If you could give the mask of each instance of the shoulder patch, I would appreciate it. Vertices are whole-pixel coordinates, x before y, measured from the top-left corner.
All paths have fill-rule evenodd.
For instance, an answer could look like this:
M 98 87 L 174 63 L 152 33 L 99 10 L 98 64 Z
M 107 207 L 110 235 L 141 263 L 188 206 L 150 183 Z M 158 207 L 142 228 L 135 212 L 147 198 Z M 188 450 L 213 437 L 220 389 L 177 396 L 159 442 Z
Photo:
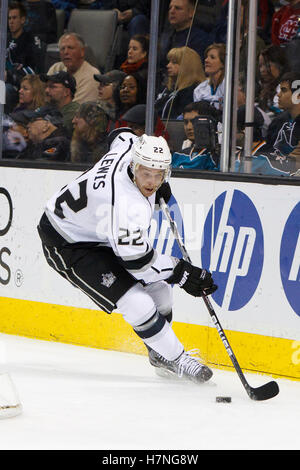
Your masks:
M 45 152 L 43 153 L 49 154 L 53 154 L 57 152 L 57 148 L 56 147 L 52 147 L 43 151 Z

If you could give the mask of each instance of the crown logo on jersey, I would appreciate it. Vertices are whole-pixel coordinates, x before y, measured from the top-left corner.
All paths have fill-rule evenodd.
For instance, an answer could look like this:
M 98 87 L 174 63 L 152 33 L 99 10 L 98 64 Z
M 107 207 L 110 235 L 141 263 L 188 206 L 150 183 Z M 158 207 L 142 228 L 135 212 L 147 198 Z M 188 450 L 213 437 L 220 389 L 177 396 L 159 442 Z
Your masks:
M 117 279 L 115 275 L 111 272 L 103 274 L 102 275 L 102 279 L 101 284 L 108 288 L 110 288 L 112 285 L 116 280 Z

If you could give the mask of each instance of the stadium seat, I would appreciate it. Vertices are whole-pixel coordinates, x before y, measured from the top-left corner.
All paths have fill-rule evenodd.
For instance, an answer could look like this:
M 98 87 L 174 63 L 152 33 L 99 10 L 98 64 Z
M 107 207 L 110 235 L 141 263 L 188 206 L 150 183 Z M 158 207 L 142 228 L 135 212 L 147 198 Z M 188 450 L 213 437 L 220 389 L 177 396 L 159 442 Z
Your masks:
M 169 119 L 162 119 L 162 121 L 170 137 L 169 144 L 171 151 L 180 151 L 182 148 L 183 141 L 187 138 L 185 133 L 184 128 L 183 120 Z
M 47 44 L 46 49 L 45 55 L 44 68 L 43 72 L 47 72 L 51 65 L 52 65 L 60 60 L 58 45 L 57 43 L 60 37 L 64 32 L 65 26 L 65 21 L 66 15 L 64 10 L 60 9 L 56 9 L 57 31 L 57 42 L 55 43 Z
M 117 12 L 110 10 L 111 11 L 90 10 L 74 9 L 71 14 L 68 24 L 67 31 L 74 32 L 80 35 L 86 43 L 86 60 L 102 72 L 105 73 L 113 68 L 116 58 L 119 53 L 121 45 L 123 27 L 117 24 Z M 45 72 L 55 63 L 60 61 L 59 49 L 57 43 L 53 44 L 48 44 L 47 47 L 45 62 Z M 58 39 L 65 31 L 62 27 L 64 20 L 64 10 L 56 10 L 63 13 L 57 13 L 58 21 Z
M 58 41 L 60 37 L 64 32 L 65 24 L 65 20 L 66 16 L 65 11 L 60 9 L 56 9 L 57 28 L 57 41 Z
M 118 25 L 116 12 L 112 10 L 90 10 L 74 9 L 71 13 L 67 29 L 68 31 L 77 33 L 82 36 L 86 44 L 91 50 L 96 60 L 96 65 L 100 71 L 105 73 L 113 68 L 116 56 L 120 47 L 122 28 L 123 27 Z
M 205 30 L 209 31 L 215 27 L 220 17 L 222 10 L 223 4 L 225 4 L 224 0 L 203 0 L 200 2 L 198 2 L 194 20 L 196 24 Z

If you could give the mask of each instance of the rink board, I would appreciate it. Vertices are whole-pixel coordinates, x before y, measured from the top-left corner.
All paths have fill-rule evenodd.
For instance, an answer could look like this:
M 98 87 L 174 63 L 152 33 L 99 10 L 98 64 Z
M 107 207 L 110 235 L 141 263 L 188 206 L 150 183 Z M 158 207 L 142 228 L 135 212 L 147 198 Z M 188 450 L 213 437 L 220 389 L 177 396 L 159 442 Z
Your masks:
M 271 185 L 252 183 L 203 179 L 171 178 L 174 199 L 170 202 L 171 209 L 193 262 L 211 270 L 219 288 L 212 298 L 214 308 L 242 367 L 248 370 L 300 379 L 300 217 L 299 186 Z M 95 305 L 79 291 L 75 289 L 49 268 L 43 256 L 36 228 L 46 201 L 54 192 L 79 175 L 78 171 L 27 169 L 1 167 L 0 200 L 0 332 L 101 348 L 145 354 L 144 346 L 124 321 L 120 311 L 109 315 L 96 309 Z M 175 286 L 174 291 L 174 329 L 187 349 L 199 348 L 205 361 L 222 367 L 230 366 L 230 361 L 201 299 L 194 299 Z M 158 251 L 179 256 L 179 250 L 161 214 L 157 213 L 150 229 L 154 245 Z

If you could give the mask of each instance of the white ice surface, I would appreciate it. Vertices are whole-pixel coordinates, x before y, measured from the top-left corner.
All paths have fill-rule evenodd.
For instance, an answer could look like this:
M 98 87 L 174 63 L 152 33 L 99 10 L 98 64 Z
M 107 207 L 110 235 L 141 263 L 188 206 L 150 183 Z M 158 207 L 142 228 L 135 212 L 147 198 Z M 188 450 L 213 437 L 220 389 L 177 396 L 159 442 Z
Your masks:
M 5 352 L 6 362 L 11 377 L 18 391 L 24 412 L 19 416 L 0 420 L 0 449 L 39 450 L 80 450 L 153 449 L 157 450 L 266 449 L 300 449 L 300 382 L 277 379 L 281 393 L 271 400 L 260 402 L 250 400 L 235 372 L 215 369 L 212 381 L 201 386 L 190 383 L 170 381 L 158 377 L 145 356 L 115 352 L 7 335 L 0 335 L 1 350 Z M 269 381 L 271 377 L 253 374 L 245 374 L 253 388 Z M 232 404 L 216 403 L 214 398 L 219 395 L 232 396 Z

